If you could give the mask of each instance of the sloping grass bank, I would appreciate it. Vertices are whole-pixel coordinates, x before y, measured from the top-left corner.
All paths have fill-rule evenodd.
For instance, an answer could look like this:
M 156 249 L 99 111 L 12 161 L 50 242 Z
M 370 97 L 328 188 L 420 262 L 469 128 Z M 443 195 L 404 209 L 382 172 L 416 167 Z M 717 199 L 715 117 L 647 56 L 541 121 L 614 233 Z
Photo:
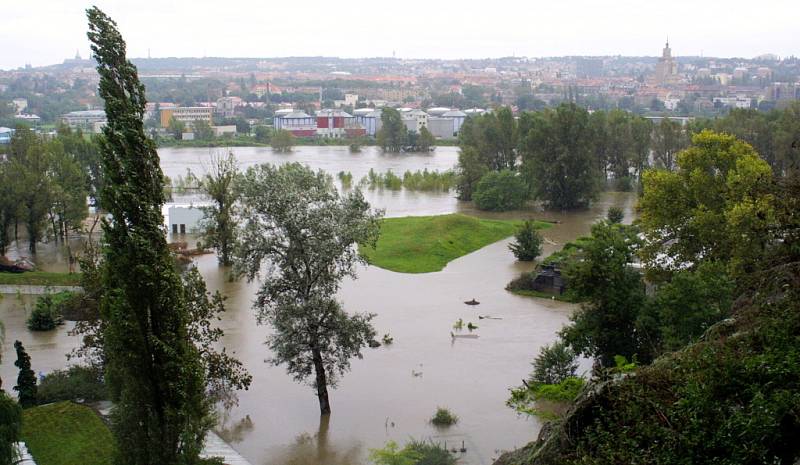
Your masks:
M 111 465 L 114 449 L 114 442 L 110 431 L 95 412 L 90 408 L 70 402 L 60 402 L 26 409 L 23 413 L 22 437 L 35 461 L 39 465 Z
M 459 214 L 450 214 L 435 216 L 391 218 L 383 220 L 380 237 L 375 248 L 362 247 L 361 252 L 373 265 L 396 272 L 413 273 L 422 273 L 440 271 L 451 261 L 514 234 L 523 221 L 516 220 L 486 220 Z M 536 222 L 537 227 L 541 229 L 551 226 L 548 222 Z

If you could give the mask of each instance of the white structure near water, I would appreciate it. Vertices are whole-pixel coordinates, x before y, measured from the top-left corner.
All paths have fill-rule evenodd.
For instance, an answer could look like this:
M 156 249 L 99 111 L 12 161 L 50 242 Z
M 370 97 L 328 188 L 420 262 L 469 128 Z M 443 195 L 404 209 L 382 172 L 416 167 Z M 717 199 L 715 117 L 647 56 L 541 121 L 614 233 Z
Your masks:
M 200 223 L 204 215 L 200 207 L 196 204 L 181 205 L 179 204 L 171 204 L 166 206 L 167 211 L 165 217 L 169 233 L 173 235 L 182 234 L 193 234 L 199 232 Z

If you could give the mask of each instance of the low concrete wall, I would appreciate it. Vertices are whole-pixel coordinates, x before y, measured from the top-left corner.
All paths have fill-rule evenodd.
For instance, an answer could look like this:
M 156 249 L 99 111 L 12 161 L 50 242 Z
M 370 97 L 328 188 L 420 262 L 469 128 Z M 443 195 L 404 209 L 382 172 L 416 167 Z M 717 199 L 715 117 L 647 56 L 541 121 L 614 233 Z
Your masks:
M 11 294 L 40 295 L 51 293 L 55 293 L 63 291 L 70 291 L 74 292 L 83 289 L 79 286 L 52 286 L 30 285 L 0 285 L 0 294 Z

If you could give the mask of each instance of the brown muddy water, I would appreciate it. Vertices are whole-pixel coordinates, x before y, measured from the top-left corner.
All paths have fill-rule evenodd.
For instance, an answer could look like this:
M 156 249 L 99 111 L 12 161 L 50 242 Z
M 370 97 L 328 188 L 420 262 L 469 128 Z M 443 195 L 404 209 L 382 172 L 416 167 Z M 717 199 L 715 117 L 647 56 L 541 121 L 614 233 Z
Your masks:
M 338 295 L 348 311 L 376 313 L 374 324 L 380 336 L 388 332 L 394 339 L 393 345 L 364 350 L 364 359 L 352 361 L 352 369 L 331 392 L 332 416 L 321 423 L 316 397 L 310 387 L 294 382 L 283 369 L 264 362 L 271 355 L 263 342 L 270 328 L 257 325 L 251 306 L 258 283 L 230 282 L 213 255 L 200 256 L 196 262 L 211 289 L 218 289 L 228 296 L 228 311 L 221 324 L 226 333 L 223 344 L 243 361 L 254 377 L 251 390 L 239 394 L 239 405 L 221 414 L 219 433 L 253 464 L 366 464 L 369 449 L 383 446 L 390 439 L 402 444 L 411 439 L 429 439 L 451 447 L 465 445 L 467 452 L 459 455 L 463 464 L 489 464 L 502 451 L 520 447 L 535 438 L 542 424 L 536 419 L 521 417 L 505 406 L 509 388 L 518 385 L 530 371 L 530 362 L 542 345 L 551 343 L 575 307 L 560 302 L 516 296 L 504 290 L 506 283 L 532 265 L 515 262 L 504 240 L 453 261 L 441 272 L 421 274 L 400 274 L 373 267 L 360 269 L 358 280 L 344 282 Z M 632 219 L 635 198 L 629 194 L 606 192 L 590 210 L 561 214 L 534 210 L 490 215 L 476 211 L 447 193 L 438 194 L 368 190 L 367 197 L 374 206 L 387 209 L 387 216 L 436 214 L 458 212 L 485 217 L 557 219 L 560 223 L 545 231 L 545 255 L 588 231 L 593 222 L 604 216 L 609 205 L 623 207 L 628 221 Z M 457 159 L 457 148 L 440 147 L 432 155 L 384 155 L 371 146 L 354 155 L 345 147 L 299 147 L 291 154 L 273 154 L 269 148 L 235 148 L 235 153 L 243 166 L 266 162 L 278 163 L 296 161 L 330 172 L 351 171 L 356 182 L 371 169 L 401 173 L 407 169 L 450 169 Z M 23 324 L 34 299 L 26 296 L 6 295 L 0 303 L 0 317 L 7 327 L 0 375 L 7 390 L 15 380 L 13 339 L 21 339 L 30 353 L 35 372 L 46 372 L 67 365 L 64 355 L 79 342 L 66 334 L 70 325 L 49 333 L 30 333 Z M 188 166 L 197 174 L 202 174 L 212 152 L 206 149 L 161 149 L 162 165 L 167 176 L 183 175 Z M 427 422 L 439 405 L 448 408 L 460 417 L 457 425 L 440 430 Z M 476 339 L 451 339 L 452 323 L 460 318 L 478 325 Z M 59 249 L 51 245 L 43 248 L 36 260 L 50 268 L 59 268 Z M 469 307 L 462 302 L 475 298 L 482 304 Z M 481 314 L 502 319 L 478 319 Z M 586 360 L 580 369 L 589 370 Z

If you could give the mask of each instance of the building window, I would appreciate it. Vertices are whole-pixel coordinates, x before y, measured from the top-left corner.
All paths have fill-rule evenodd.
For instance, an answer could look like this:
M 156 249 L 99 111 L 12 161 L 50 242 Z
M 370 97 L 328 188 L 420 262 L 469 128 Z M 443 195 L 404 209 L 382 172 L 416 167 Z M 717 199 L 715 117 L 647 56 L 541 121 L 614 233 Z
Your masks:
M 173 234 L 177 234 L 178 232 L 178 225 L 176 224 L 172 224 L 172 232 Z
M 186 234 L 186 225 L 184 224 L 180 224 L 180 234 Z

